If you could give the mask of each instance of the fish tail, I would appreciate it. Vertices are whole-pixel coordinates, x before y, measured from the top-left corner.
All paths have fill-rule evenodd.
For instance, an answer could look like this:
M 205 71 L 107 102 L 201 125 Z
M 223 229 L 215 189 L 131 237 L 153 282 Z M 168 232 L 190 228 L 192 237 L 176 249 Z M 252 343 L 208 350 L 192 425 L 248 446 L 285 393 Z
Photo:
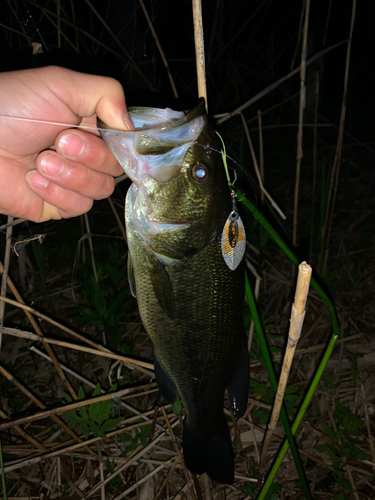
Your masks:
M 234 459 L 232 445 L 228 428 L 223 418 L 223 424 L 215 434 L 204 434 L 193 429 L 185 419 L 183 433 L 183 450 L 185 463 L 190 472 L 197 474 L 203 474 L 205 471 L 211 479 L 219 483 L 226 484 L 232 484 L 234 480 Z

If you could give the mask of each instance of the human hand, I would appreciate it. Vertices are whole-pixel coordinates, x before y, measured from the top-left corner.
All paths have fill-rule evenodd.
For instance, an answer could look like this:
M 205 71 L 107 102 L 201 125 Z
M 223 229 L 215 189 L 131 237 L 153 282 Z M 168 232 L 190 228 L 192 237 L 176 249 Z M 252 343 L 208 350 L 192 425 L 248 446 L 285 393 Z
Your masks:
M 0 213 L 39 222 L 76 216 L 87 212 L 95 200 L 106 198 L 114 191 L 114 178 L 124 171 L 98 136 L 96 126 L 96 115 L 110 127 L 122 130 L 132 130 L 133 125 L 127 111 L 122 87 L 117 81 L 109 78 L 84 74 L 57 67 L 48 67 L 28 70 L 0 73 Z M 56 125 L 3 118 L 2 115 L 48 121 L 72 125 L 93 125 L 93 131 L 86 132 L 63 125 Z M 56 151 L 49 149 L 55 145 Z

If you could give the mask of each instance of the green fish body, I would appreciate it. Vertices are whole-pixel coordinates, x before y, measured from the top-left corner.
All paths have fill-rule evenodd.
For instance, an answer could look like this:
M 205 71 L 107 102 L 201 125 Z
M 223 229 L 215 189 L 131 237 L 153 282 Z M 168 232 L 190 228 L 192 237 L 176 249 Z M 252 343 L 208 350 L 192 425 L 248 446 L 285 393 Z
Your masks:
M 244 270 L 241 263 L 233 272 L 226 264 L 221 253 L 222 231 L 232 206 L 217 136 L 208 124 L 204 106 L 200 105 L 188 114 L 166 110 L 139 108 L 130 113 L 136 128 L 135 132 L 116 133 L 109 131 L 102 132 L 102 136 L 133 182 L 127 194 L 125 213 L 129 252 L 128 271 L 132 293 L 137 297 L 141 318 L 155 348 L 155 375 L 161 394 L 171 403 L 175 402 L 179 394 L 186 411 L 183 436 L 184 458 L 189 471 L 199 474 L 207 473 L 214 481 L 231 484 L 234 479 L 234 457 L 228 428 L 223 413 L 224 393 L 226 389 L 235 419 L 243 415 L 247 404 L 249 377 L 246 345 L 242 322 L 244 291 Z M 137 130 L 142 125 L 145 130 Z

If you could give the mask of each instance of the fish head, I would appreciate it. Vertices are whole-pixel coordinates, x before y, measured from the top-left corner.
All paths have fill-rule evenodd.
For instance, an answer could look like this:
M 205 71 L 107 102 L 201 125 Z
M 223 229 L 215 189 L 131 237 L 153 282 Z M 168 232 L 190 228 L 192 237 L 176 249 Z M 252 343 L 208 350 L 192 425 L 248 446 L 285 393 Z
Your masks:
M 101 135 L 133 183 L 128 194 L 126 219 L 128 224 L 132 224 L 144 242 L 164 264 L 169 264 L 177 260 L 185 260 L 214 240 L 221 232 L 227 215 L 230 210 L 230 198 L 217 135 L 208 124 L 204 104 L 202 103 L 188 114 L 167 109 L 137 108 L 128 110 L 136 129 L 129 132 L 102 130 Z

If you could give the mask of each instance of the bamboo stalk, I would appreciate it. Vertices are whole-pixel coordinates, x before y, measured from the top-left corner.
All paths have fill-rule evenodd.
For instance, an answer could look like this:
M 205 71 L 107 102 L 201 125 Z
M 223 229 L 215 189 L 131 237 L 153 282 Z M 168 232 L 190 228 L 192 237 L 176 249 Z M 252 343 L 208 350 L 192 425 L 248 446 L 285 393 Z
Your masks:
M 301 161 L 303 157 L 302 139 L 303 135 L 303 121 L 304 109 L 306 105 L 306 88 L 305 86 L 306 70 L 307 36 L 308 32 L 308 28 L 310 5 L 310 0 L 306 0 L 305 15 L 303 31 L 303 40 L 300 70 L 300 93 L 299 116 L 299 122 L 297 137 L 297 147 L 296 170 L 294 197 L 293 224 L 293 246 L 297 246 L 297 234 L 298 212 L 298 203 L 299 191 L 300 173 Z
M 259 470 L 260 470 L 258 482 L 259 487 L 263 480 L 266 456 L 269 444 L 278 421 L 288 379 L 290 370 L 297 344 L 301 334 L 305 313 L 305 309 L 312 271 L 311 267 L 305 262 L 299 265 L 296 291 L 295 298 L 292 308 L 289 332 L 288 337 L 288 341 L 281 371 L 273 409 L 262 449 Z
M 312 381 L 309 389 L 295 418 L 291 429 L 294 436 L 299 426 L 307 408 L 311 401 L 312 397 L 319 382 L 336 343 L 338 338 L 338 331 L 337 321 L 333 321 L 334 330 L 329 343 Z M 289 443 L 285 440 L 283 445 L 280 450 L 264 484 L 261 492 L 257 500 L 263 500 L 265 497 L 276 475 L 282 461 L 289 447 Z
M 208 113 L 207 91 L 206 80 L 205 63 L 204 40 L 203 24 L 202 15 L 202 7 L 201 0 L 192 0 L 193 13 L 194 33 L 195 46 L 196 58 L 197 80 L 198 86 L 198 98 L 203 97 L 205 101 L 206 110 Z
M 178 99 L 179 97 L 175 83 L 172 74 L 170 70 L 169 65 L 163 50 L 161 44 L 145 6 L 143 0 L 139 0 L 141 6 L 147 21 L 148 25 L 153 36 L 154 40 L 159 52 L 164 65 L 166 69 L 173 93 L 175 98 Z

